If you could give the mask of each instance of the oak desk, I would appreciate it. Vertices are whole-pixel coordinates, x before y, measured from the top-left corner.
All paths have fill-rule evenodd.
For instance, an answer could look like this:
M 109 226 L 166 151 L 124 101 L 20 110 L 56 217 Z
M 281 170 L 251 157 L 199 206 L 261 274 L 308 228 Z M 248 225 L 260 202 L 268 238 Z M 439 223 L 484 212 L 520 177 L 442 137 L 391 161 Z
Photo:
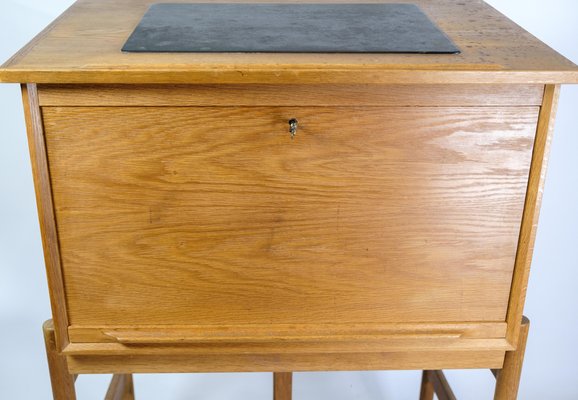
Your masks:
M 560 83 L 578 83 L 578 68 L 481 1 L 421 0 L 390 2 L 418 4 L 463 51 L 459 55 L 373 54 L 130 54 L 119 51 L 152 0 L 80 0 L 0 69 L 0 82 L 21 82 L 53 314 L 45 329 L 55 399 L 74 399 L 75 374 L 115 373 L 107 399 L 132 398 L 132 372 L 276 371 L 276 399 L 291 397 L 291 371 L 398 369 L 425 369 L 421 399 L 452 398 L 441 370 L 447 368 L 488 368 L 499 370 L 496 399 L 515 399 L 528 326 L 521 321 L 549 146 Z

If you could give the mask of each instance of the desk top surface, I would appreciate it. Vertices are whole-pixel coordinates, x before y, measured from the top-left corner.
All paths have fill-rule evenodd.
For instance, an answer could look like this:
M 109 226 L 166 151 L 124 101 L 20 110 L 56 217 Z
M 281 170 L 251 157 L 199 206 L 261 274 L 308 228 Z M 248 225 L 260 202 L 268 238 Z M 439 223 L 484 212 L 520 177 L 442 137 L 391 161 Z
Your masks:
M 366 1 L 362 3 L 412 3 L 418 5 L 450 38 L 461 49 L 461 54 L 391 54 L 357 53 L 339 54 L 313 53 L 127 53 L 120 50 L 150 6 L 155 3 L 190 3 L 195 0 L 79 0 L 26 46 L 0 68 L 0 82 L 69 83 L 417 83 L 578 83 L 578 67 L 482 1 L 444 0 L 392 0 Z M 345 2 L 333 0 L 329 3 Z

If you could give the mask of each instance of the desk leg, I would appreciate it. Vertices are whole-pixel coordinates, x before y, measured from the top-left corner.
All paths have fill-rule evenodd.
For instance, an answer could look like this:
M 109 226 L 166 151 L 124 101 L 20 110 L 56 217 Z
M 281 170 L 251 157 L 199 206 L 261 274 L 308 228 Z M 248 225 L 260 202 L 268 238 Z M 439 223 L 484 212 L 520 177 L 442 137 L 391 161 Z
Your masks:
M 133 400 L 135 399 L 134 395 L 133 378 L 132 374 L 115 374 L 112 379 L 109 388 L 105 397 L 105 400 Z
M 495 373 L 497 379 L 494 400 L 516 400 L 518 392 L 524 356 L 529 329 L 529 320 L 525 317 L 523 317 L 517 349 L 506 353 L 503 368 Z
M 422 383 L 420 393 L 420 400 L 433 400 L 434 393 L 436 395 L 438 400 L 457 400 L 442 370 L 424 370 L 422 377 Z
M 274 373 L 274 400 L 292 400 L 292 372 L 286 373 Z
M 43 328 L 47 357 L 51 381 L 54 400 L 76 400 L 75 385 L 75 376 L 69 373 L 66 358 L 57 352 L 54 329 L 52 319 L 44 323 Z
M 433 384 L 429 378 L 430 371 L 424 370 L 422 373 L 422 379 L 419 400 L 433 400 L 434 396 L 434 388 Z

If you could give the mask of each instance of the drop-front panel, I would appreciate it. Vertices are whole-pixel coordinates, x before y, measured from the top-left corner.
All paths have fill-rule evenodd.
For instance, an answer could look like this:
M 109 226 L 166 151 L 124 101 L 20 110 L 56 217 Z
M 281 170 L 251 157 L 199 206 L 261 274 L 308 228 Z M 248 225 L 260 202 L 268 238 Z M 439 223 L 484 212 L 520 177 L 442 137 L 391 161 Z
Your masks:
M 230 95 L 231 86 L 210 88 L 190 86 L 137 88 L 109 87 L 40 87 L 40 98 L 62 266 L 71 342 L 170 343 L 293 341 L 340 341 L 344 350 L 352 339 L 382 339 L 372 350 L 396 348 L 386 338 L 413 340 L 416 346 L 469 346 L 467 339 L 500 339 L 489 346 L 505 350 L 506 315 L 543 86 L 489 88 L 449 86 L 439 103 L 428 86 L 374 87 L 359 101 L 354 97 L 363 87 L 331 87 L 331 99 L 310 91 L 292 93 L 276 104 L 272 94 L 287 88 L 245 88 L 241 97 Z M 298 119 L 297 135 L 291 139 L 288 120 Z M 440 339 L 426 342 L 420 335 Z M 527 93 L 523 100 L 514 93 Z

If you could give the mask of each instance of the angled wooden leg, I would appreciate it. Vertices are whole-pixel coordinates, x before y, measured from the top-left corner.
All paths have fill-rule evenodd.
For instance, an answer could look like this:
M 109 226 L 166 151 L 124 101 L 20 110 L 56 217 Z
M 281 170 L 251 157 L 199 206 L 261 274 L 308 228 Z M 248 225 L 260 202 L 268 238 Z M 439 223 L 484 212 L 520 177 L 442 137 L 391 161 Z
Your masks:
M 75 376 L 69 373 L 66 358 L 57 352 L 54 329 L 52 320 L 44 322 L 43 328 L 47 357 L 51 381 L 54 400 L 76 400 L 75 388 L 74 384 L 75 380 Z
M 439 400 L 457 400 L 442 370 L 436 370 L 434 371 L 429 371 L 429 378 L 433 385 L 435 394 Z
M 432 400 L 434 395 L 435 394 L 439 400 L 457 400 L 442 370 L 424 370 L 422 376 L 422 382 L 420 394 L 420 400 Z
M 286 373 L 274 373 L 274 400 L 292 400 L 292 372 Z
M 134 395 L 133 378 L 131 374 L 115 374 L 112 379 L 106 395 L 104 400 L 134 400 Z
M 433 400 L 434 394 L 434 389 L 432 381 L 429 378 L 431 371 L 424 370 L 422 373 L 422 379 L 419 400 Z
M 494 396 L 494 400 L 516 400 L 518 392 L 522 368 L 529 328 L 529 320 L 525 317 L 523 317 L 521 327 L 520 336 L 519 336 L 517 349 L 506 353 L 503 368 L 495 373 L 497 379 L 496 388 Z

